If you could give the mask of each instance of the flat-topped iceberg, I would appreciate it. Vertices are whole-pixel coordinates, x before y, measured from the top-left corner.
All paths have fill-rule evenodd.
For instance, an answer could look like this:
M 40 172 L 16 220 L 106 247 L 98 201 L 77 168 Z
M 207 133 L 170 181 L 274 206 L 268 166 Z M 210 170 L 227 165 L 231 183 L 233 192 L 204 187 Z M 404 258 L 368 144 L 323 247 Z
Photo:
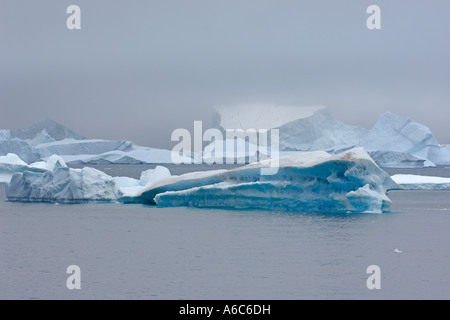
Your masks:
M 171 150 L 144 147 L 133 145 L 127 151 L 117 150 L 109 151 L 95 155 L 91 154 L 61 155 L 67 164 L 167 164 L 172 163 Z M 182 157 L 183 162 L 190 163 L 192 158 Z
M 369 153 L 372 158 L 376 163 L 385 168 L 420 168 L 432 166 L 436 166 L 435 165 L 424 159 L 421 159 L 415 156 L 405 152 L 391 151 L 370 151 Z
M 412 190 L 450 190 L 450 178 L 431 176 L 427 176 L 407 174 L 396 174 L 391 177 L 397 184 L 401 185 L 403 189 Z
M 28 164 L 35 162 L 48 160 L 50 156 L 55 154 L 61 156 L 67 164 L 149 164 L 172 163 L 171 150 L 160 149 L 138 146 L 127 140 L 114 140 L 88 139 L 77 133 L 50 119 L 47 119 L 34 124 L 27 128 L 10 130 L 0 130 L 0 155 L 5 155 L 9 153 L 13 153 L 17 155 Z M 184 162 L 189 162 L 192 160 L 185 158 Z

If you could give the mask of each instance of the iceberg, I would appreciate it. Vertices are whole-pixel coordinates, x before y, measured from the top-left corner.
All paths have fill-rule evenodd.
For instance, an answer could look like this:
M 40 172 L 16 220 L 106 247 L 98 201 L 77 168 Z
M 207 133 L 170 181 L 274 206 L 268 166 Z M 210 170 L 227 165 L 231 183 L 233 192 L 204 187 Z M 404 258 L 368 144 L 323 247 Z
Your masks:
M 34 148 L 26 141 L 15 139 L 0 141 L 0 155 L 6 155 L 10 153 L 18 155 L 21 159 L 27 163 L 35 162 L 40 160 L 40 156 Z
M 122 197 L 119 201 L 126 202 L 155 204 L 160 207 L 183 206 L 214 208 L 251 209 L 315 212 L 382 212 L 387 210 L 391 202 L 386 194 L 388 190 L 401 189 L 370 157 L 362 148 L 356 148 L 337 155 L 332 155 L 322 151 L 292 154 L 279 159 L 280 167 L 276 175 L 260 175 L 260 168 L 268 165 L 267 160 L 230 170 L 215 170 L 204 172 L 194 172 L 161 180 L 134 197 Z
M 19 172 L 29 171 L 38 172 L 42 172 L 44 169 L 37 167 L 39 166 L 32 167 L 28 165 L 21 159 L 15 154 L 9 153 L 5 156 L 0 156 L 0 183 L 9 183 L 14 173 Z
M 407 174 L 397 174 L 390 177 L 404 189 L 411 190 L 450 190 L 450 178 L 431 176 L 427 176 Z
M 9 141 L 11 139 L 10 135 L 10 131 L 8 130 L 0 130 L 0 142 L 5 141 Z
M 63 158 L 57 155 L 53 155 L 46 161 L 41 161 L 33 163 L 29 165 L 29 168 L 35 168 L 44 170 L 48 171 L 52 171 L 59 168 L 63 167 L 63 168 L 67 167 L 67 165 L 63 159 Z
M 401 188 L 390 176 L 377 166 L 364 149 L 356 148 L 336 155 L 332 155 L 323 151 L 291 154 L 279 159 L 280 167 L 276 175 L 260 175 L 260 168 L 268 165 L 270 160 L 251 164 L 230 170 L 215 170 L 189 173 L 178 176 L 172 176 L 167 168 L 161 166 L 142 172 L 140 179 L 124 177 L 112 177 L 93 168 L 74 169 L 66 167 L 60 157 L 54 156 L 45 163 L 40 162 L 28 167 L 42 171 L 36 172 L 28 170 L 14 174 L 6 189 L 6 195 L 10 201 L 36 201 L 66 203 L 74 203 L 91 201 L 153 204 L 160 207 L 181 206 L 234 209 L 295 211 L 308 212 L 382 212 L 387 210 L 391 203 L 386 191 Z
M 88 154 L 66 155 L 61 155 L 68 164 L 168 164 L 172 163 L 171 154 L 171 150 L 142 147 L 133 145 L 129 151 L 115 150 L 102 153 L 96 155 Z M 183 163 L 189 163 L 193 160 L 187 157 L 183 157 Z
M 421 159 L 408 153 L 403 152 L 391 151 L 369 151 L 369 153 L 372 158 L 380 167 L 385 168 L 416 168 L 431 167 L 435 165 L 425 159 Z
M 47 118 L 30 126 L 27 128 L 10 130 L 12 138 L 16 138 L 22 140 L 32 140 L 38 135 L 42 134 L 45 129 L 45 135 L 47 135 L 52 139 L 56 141 L 67 139 L 83 140 L 85 137 L 71 130 L 51 119 Z
M 439 145 L 436 139 L 429 128 L 406 117 L 402 117 L 390 112 L 386 112 L 379 119 L 373 128 L 362 137 L 358 145 L 363 147 L 370 152 L 372 151 L 387 152 L 397 152 L 408 153 L 420 159 L 428 160 L 437 165 L 446 164 L 450 164 L 450 149 L 443 146 Z
M 99 202 L 111 202 L 116 200 L 119 195 L 116 185 L 112 177 L 96 169 L 87 167 L 80 169 L 74 169 L 66 167 L 58 167 L 51 171 L 37 172 L 26 171 L 19 173 L 15 173 L 12 177 L 10 183 L 6 185 L 6 193 L 8 200 L 12 201 L 33 202 L 53 202 L 62 203 Z
M 390 112 L 383 114 L 372 129 L 368 129 L 347 125 L 335 119 L 327 108 L 323 106 L 300 107 L 263 104 L 243 105 L 216 107 L 213 114 L 213 125 L 224 132 L 228 129 L 279 129 L 279 143 L 280 151 L 310 151 L 321 150 L 336 154 L 355 147 L 363 147 L 373 155 L 376 163 L 383 167 L 411 167 L 430 166 L 450 164 L 450 150 L 449 146 L 439 144 L 429 128 L 406 117 L 402 117 Z
M 171 175 L 170 171 L 165 167 L 161 166 L 157 166 L 153 169 L 150 169 L 142 172 L 139 180 L 127 177 L 115 177 L 113 178 L 122 197 L 132 197 L 136 196 L 142 192 L 156 183 L 160 181 L 170 177 Z
M 56 140 L 51 137 L 48 133 L 46 129 L 41 130 L 43 131 L 37 133 L 35 137 L 32 139 L 28 139 L 24 140 L 27 141 L 30 145 L 35 146 L 40 144 L 47 143 L 55 142 Z
M 281 151 L 305 151 L 326 150 L 338 145 L 343 145 L 351 147 L 357 144 L 361 136 L 365 134 L 368 130 L 360 127 L 347 125 L 335 119 L 327 107 L 323 106 L 309 106 L 305 107 L 289 106 L 283 106 L 271 104 L 243 104 L 232 106 L 219 106 L 214 108 L 213 119 L 213 126 L 225 132 L 226 129 L 279 129 L 279 146 Z
M 166 168 L 161 166 L 142 172 L 139 180 L 126 177 L 112 177 L 98 170 L 88 167 L 80 169 L 68 168 L 61 156 L 53 155 L 46 161 L 41 161 L 28 165 L 15 155 L 10 154 L 6 157 L 0 157 L 0 180 L 6 183 L 6 195 L 10 201 L 35 202 L 77 203 L 84 202 L 114 202 L 122 196 L 133 196 L 157 182 L 170 176 L 170 171 Z M 1 163 L 10 165 L 5 169 L 7 176 L 2 173 L 2 167 Z
M 35 147 L 36 151 L 40 154 L 41 158 L 45 158 L 55 154 L 63 156 L 64 155 L 96 155 L 115 150 L 126 151 L 132 149 L 132 143 L 124 140 L 111 140 L 89 139 L 81 140 L 65 139 L 63 140 L 40 144 Z

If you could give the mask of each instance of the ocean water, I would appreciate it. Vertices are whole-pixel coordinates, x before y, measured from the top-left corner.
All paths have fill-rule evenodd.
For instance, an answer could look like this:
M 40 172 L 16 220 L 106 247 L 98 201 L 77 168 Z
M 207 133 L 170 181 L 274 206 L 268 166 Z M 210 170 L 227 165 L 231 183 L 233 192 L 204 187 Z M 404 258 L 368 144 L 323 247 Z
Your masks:
M 450 191 L 393 191 L 388 194 L 393 203 L 389 213 L 377 214 L 334 214 L 215 210 L 184 208 L 161 208 L 131 204 L 94 204 L 60 205 L 40 203 L 20 203 L 8 202 L 2 189 L 0 195 L 0 299 L 281 299 L 450 299 Z M 95 167 L 111 175 L 139 176 L 139 172 L 153 166 L 128 165 L 104 165 Z M 65 284 L 69 275 L 65 272 L 69 265 L 78 265 L 81 270 L 81 290 L 69 290 Z M 441 167 L 432 169 L 389 169 L 387 173 L 407 173 L 450 176 L 450 167 Z M 368 290 L 366 283 L 370 274 L 365 272 L 370 265 L 379 265 L 381 289 Z M 171 171 L 176 174 L 192 170 L 214 168 L 193 166 L 172 166 Z

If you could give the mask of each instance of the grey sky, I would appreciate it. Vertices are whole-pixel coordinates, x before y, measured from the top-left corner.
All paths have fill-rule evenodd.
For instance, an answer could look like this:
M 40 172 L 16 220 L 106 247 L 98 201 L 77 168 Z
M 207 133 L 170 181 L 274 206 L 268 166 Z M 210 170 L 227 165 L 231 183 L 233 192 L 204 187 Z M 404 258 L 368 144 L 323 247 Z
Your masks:
M 128 139 L 142 145 L 171 148 L 170 133 L 177 128 L 192 128 L 194 120 L 204 120 L 205 129 L 211 124 L 211 106 L 252 102 L 300 105 L 322 104 L 330 107 L 336 118 L 347 123 L 370 128 L 384 111 L 391 111 L 428 125 L 441 143 L 450 142 L 450 32 L 450 1 L 389 1 L 337 0 L 317 1 L 234 0 L 82 1 L 42 0 L 38 1 L 0 0 L 0 128 L 23 127 L 48 116 L 90 138 Z M 73 3 L 81 7 L 82 30 L 70 32 L 66 27 L 66 8 Z M 380 5 L 382 15 L 381 30 L 370 31 L 366 27 L 366 8 L 371 4 Z

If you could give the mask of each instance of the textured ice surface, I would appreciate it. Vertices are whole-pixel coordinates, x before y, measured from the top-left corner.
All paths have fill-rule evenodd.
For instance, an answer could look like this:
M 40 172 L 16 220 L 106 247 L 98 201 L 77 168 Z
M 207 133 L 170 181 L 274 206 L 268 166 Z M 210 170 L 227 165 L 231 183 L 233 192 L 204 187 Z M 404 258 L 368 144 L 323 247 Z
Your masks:
M 74 203 L 92 201 L 112 202 L 124 195 L 133 196 L 154 183 L 170 176 L 169 170 L 161 166 L 142 172 L 139 180 L 126 177 L 112 177 L 98 170 L 87 167 L 80 169 L 68 168 L 61 156 L 53 155 L 48 160 L 38 162 L 28 165 L 22 161 L 15 155 L 8 155 L 8 157 L 0 157 L 0 178 L 7 183 L 6 194 L 10 201 Z M 1 173 L 4 168 L 4 174 Z
M 117 200 L 118 195 L 118 191 L 113 178 L 102 172 L 93 168 L 74 169 L 65 167 L 59 167 L 54 170 L 40 173 L 27 171 L 14 174 L 9 185 L 6 186 L 6 195 L 10 201 L 52 202 L 65 203 L 75 203 L 89 201 L 103 201 L 108 202 Z
M 280 167 L 276 175 L 260 175 L 260 168 L 266 164 L 261 162 L 230 170 L 220 170 L 196 173 L 191 173 L 162 180 L 135 197 L 126 197 L 120 200 L 128 202 L 156 203 L 159 207 L 178 206 L 184 206 L 218 208 L 278 210 L 301 211 L 359 212 L 366 211 L 383 212 L 390 206 L 390 201 L 386 195 L 387 190 L 400 188 L 384 171 L 379 168 L 362 148 L 358 148 L 333 156 L 321 151 L 289 155 L 280 159 Z

